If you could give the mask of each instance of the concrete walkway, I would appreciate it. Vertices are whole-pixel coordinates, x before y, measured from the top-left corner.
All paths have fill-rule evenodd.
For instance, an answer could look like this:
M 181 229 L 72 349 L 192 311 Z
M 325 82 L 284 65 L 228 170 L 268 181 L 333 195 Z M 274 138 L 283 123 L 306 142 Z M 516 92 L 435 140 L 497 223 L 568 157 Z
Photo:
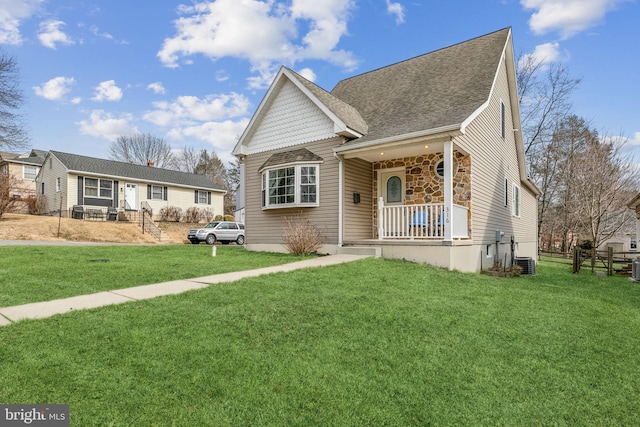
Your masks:
M 102 292 L 43 302 L 31 303 L 17 306 L 0 308 L 0 327 L 22 319 L 39 319 L 76 310 L 87 309 L 168 295 L 181 293 L 189 290 L 203 288 L 213 284 L 233 282 L 248 277 L 254 277 L 266 274 L 281 272 L 287 272 L 303 268 L 320 267 L 344 263 L 366 258 L 369 256 L 360 255 L 338 254 L 270 267 L 208 276 L 191 279 L 181 280 Z

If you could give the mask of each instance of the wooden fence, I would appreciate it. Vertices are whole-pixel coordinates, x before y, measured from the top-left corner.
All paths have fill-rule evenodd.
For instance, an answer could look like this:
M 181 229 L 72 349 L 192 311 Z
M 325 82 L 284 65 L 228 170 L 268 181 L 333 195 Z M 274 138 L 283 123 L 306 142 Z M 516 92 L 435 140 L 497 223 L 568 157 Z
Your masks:
M 633 260 L 640 255 L 634 252 L 614 252 L 610 246 L 606 251 L 598 251 L 595 249 L 582 249 L 578 247 L 574 247 L 572 254 L 572 269 L 573 273 L 578 273 L 586 262 L 589 269 L 590 267 L 592 272 L 599 271 L 605 271 L 607 276 L 611 276 L 616 273 L 624 275 L 631 275 L 632 265 Z

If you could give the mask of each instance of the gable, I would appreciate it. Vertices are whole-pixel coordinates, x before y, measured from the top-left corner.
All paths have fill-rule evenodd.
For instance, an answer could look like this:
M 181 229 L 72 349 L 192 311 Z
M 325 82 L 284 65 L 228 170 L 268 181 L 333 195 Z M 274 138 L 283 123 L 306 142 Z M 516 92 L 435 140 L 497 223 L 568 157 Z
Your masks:
M 252 154 L 335 137 L 334 122 L 308 97 L 288 79 L 281 79 L 278 83 L 270 97 L 269 106 L 264 110 L 264 114 L 256 126 L 246 145 L 246 154 Z

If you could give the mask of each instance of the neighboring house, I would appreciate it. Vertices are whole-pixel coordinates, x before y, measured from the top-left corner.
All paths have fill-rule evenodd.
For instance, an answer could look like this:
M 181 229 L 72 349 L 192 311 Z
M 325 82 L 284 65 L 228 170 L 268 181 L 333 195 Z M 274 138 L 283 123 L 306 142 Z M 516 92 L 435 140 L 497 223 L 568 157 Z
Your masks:
M 633 222 L 634 227 L 628 231 L 629 245 L 629 250 L 637 250 L 638 240 L 637 240 L 640 235 L 640 192 L 626 205 L 635 212 L 635 222 Z
M 607 251 L 610 246 L 614 253 L 632 253 L 637 252 L 636 225 L 635 215 L 631 213 L 626 209 L 613 212 L 602 218 L 600 226 L 601 230 L 599 236 L 600 243 L 597 249 L 600 251 Z
M 46 155 L 46 151 L 34 149 L 30 153 L 21 155 L 8 153 L 0 153 L 0 173 L 13 176 L 16 180 L 16 186 L 11 190 L 13 197 L 20 198 L 24 198 L 36 194 L 36 185 L 35 180 Z
M 46 210 L 52 212 L 60 210 L 61 205 L 63 213 L 77 204 L 86 208 L 115 208 L 119 210 L 136 211 L 146 207 L 150 208 L 156 216 L 162 207 L 178 207 L 185 211 L 190 207 L 207 208 L 212 209 L 215 215 L 224 215 L 223 199 L 226 192 L 203 176 L 154 167 L 152 162 L 145 166 L 54 151 L 50 151 L 47 155 L 37 178 L 37 192 L 46 198 Z
M 284 217 L 301 215 L 321 230 L 324 241 L 321 253 L 347 252 L 350 247 L 370 246 L 384 257 L 410 260 L 463 271 L 479 271 L 498 262 L 511 264 L 511 247 L 516 257 L 537 257 L 537 196 L 541 193 L 527 177 L 520 120 L 511 29 L 505 29 L 342 81 L 329 93 L 286 67 L 281 68 L 233 151 L 243 164 L 242 190 L 249 250 L 283 251 Z

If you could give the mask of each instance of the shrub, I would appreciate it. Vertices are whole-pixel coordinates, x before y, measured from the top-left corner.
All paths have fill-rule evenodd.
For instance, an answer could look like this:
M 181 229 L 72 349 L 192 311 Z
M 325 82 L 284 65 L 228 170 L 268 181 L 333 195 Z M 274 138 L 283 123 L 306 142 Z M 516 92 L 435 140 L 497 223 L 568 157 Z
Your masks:
M 224 217 L 221 215 L 216 215 L 214 218 L 215 221 L 220 221 L 224 220 Z
M 196 207 L 191 207 L 186 210 L 184 218 L 186 223 L 198 223 L 202 218 L 202 210 Z
M 182 219 L 183 215 L 183 211 L 181 208 L 174 206 L 167 206 L 169 207 L 164 207 L 160 209 L 159 213 L 160 221 L 171 222 L 178 222 Z
M 19 200 L 19 198 L 15 198 L 13 194 L 13 190 L 16 186 L 17 182 L 16 178 L 12 175 L 7 175 L 0 173 L 0 218 L 5 213 L 9 213 L 14 211 Z
M 292 253 L 298 255 L 307 255 L 316 252 L 322 245 L 321 231 L 307 219 L 298 216 L 292 217 L 285 217 L 285 228 L 284 239 L 286 248 Z
M 204 219 L 207 223 L 211 222 L 214 218 L 214 212 L 212 208 L 202 208 L 200 209 L 201 215 L 201 219 Z
M 29 214 L 36 215 L 40 215 L 44 213 L 46 208 L 46 203 L 45 199 L 43 195 L 30 195 L 24 199 L 27 206 L 27 210 Z
M 232 215 L 224 215 L 224 221 L 235 221 L 235 217 Z

